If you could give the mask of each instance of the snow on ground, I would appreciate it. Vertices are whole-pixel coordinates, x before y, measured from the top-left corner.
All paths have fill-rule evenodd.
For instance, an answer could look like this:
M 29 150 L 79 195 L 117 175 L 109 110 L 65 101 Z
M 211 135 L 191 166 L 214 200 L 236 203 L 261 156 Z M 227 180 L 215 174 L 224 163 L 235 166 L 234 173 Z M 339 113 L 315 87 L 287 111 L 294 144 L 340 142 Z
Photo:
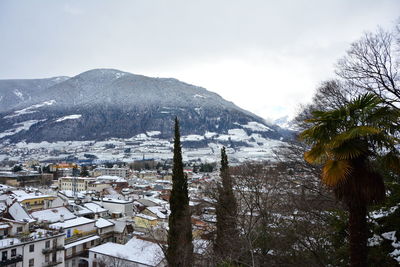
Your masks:
M 193 135 L 182 136 L 181 139 L 181 141 L 200 141 L 204 140 L 204 136 L 197 135 L 193 134 Z
M 155 135 L 157 131 L 142 133 L 127 139 L 113 138 L 102 141 L 62 141 L 51 143 L 47 142 L 33 143 L 20 142 L 15 144 L 0 144 L 0 158 L 7 158 L 10 160 L 26 160 L 33 159 L 44 161 L 49 159 L 60 160 L 73 156 L 82 159 L 86 159 L 86 154 L 90 154 L 97 157 L 96 162 L 100 163 L 106 161 L 117 161 L 130 162 L 143 159 L 143 157 L 158 160 L 167 160 L 172 158 L 173 141 L 159 138 Z M 273 151 L 286 143 L 262 137 L 260 134 L 254 133 L 248 136 L 245 129 L 229 129 L 228 134 L 222 135 L 208 131 L 204 136 L 198 135 L 190 135 L 182 137 L 182 141 L 202 141 L 211 137 L 214 142 L 209 142 L 206 147 L 190 148 L 182 147 L 183 157 L 184 161 L 195 160 L 200 160 L 203 162 L 215 162 L 219 160 L 220 150 L 222 147 L 221 141 L 234 141 L 247 143 L 248 147 L 244 146 L 227 147 L 227 152 L 231 161 L 236 163 L 248 161 L 274 160 Z M 128 147 L 131 152 L 124 152 Z M 26 127 L 30 125 L 25 124 Z
M 70 115 L 62 117 L 56 120 L 55 122 L 59 122 L 63 121 L 68 120 L 78 119 L 82 117 L 82 115 L 80 114 L 72 114 L 74 115 Z
M 161 134 L 161 132 L 159 131 L 150 131 L 146 132 L 147 136 L 151 137 L 156 136 Z
M 9 136 L 14 135 L 21 131 L 25 130 L 29 130 L 31 126 L 39 122 L 43 121 L 45 120 L 28 120 L 30 121 L 19 122 L 21 123 L 16 123 L 12 126 L 14 126 L 17 128 L 9 129 L 7 130 L 2 133 L 0 133 L 0 138 L 2 138 L 6 136 Z
M 391 207 L 389 210 L 379 210 L 371 212 L 370 212 L 369 216 L 374 219 L 376 219 L 380 218 L 385 217 L 393 213 L 399 208 L 400 204 L 399 205 Z
M 42 103 L 33 105 L 29 107 L 25 108 L 24 109 L 15 111 L 14 114 L 3 117 L 5 118 L 9 118 L 16 117 L 22 115 L 37 112 L 33 110 L 44 106 L 49 106 L 54 104 L 57 102 L 54 100 L 50 100 Z
M 218 134 L 214 132 L 210 132 L 206 131 L 205 135 L 204 133 L 205 138 L 209 139 L 217 135 L 218 135 Z
M 392 232 L 388 232 L 381 234 L 382 237 L 388 240 L 394 241 L 392 242 L 392 246 L 394 249 L 389 255 L 400 263 L 400 240 L 397 240 L 396 233 L 396 231 L 390 231 Z
M 258 132 L 273 131 L 272 129 L 260 123 L 256 122 L 249 122 L 245 125 L 242 125 L 242 127 Z

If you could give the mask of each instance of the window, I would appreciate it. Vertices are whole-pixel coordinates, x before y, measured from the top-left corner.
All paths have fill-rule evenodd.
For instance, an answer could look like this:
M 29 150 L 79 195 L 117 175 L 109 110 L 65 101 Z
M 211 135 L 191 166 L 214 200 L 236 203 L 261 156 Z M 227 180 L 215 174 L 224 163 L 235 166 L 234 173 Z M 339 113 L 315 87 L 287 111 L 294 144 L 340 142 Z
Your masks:
M 3 261 L 7 260 L 7 256 L 8 252 L 7 254 L 8 251 L 3 251 L 2 254 L 2 261 Z
M 29 252 L 34 252 L 34 244 L 31 244 L 29 247 Z M 32 260 L 33 260 L 33 259 L 32 258 Z
M 45 248 L 50 248 L 50 240 L 49 240 L 45 242 Z
M 91 241 L 91 246 L 94 246 L 94 240 Z M 95 255 L 96 255 L 96 254 L 95 253 Z
M 23 228 L 21 227 L 17 227 L 17 232 L 19 233 L 23 231 Z
M 29 267 L 34 267 L 34 259 L 32 258 L 33 259 L 29 259 Z
M 15 257 L 16 255 L 16 249 L 12 249 L 11 252 L 11 257 Z
M 47 255 L 49 254 L 45 255 L 45 262 L 48 263 L 49 261 L 49 255 Z
M 7 236 L 8 234 L 8 229 L 5 229 L 4 231 L 4 235 Z

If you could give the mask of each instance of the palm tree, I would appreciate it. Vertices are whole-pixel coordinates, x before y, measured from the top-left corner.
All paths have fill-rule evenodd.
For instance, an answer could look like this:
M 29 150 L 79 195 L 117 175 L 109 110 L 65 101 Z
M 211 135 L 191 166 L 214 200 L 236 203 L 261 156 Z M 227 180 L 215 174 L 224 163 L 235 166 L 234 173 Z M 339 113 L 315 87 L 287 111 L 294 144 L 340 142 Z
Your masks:
M 399 112 L 389 106 L 385 106 L 380 98 L 371 94 L 365 94 L 354 99 L 347 104 L 336 109 L 325 111 L 314 111 L 311 119 L 305 120 L 311 126 L 300 134 L 300 138 L 310 144 L 311 148 L 304 156 L 306 161 L 313 164 L 319 164 L 323 165 L 322 174 L 322 182 L 333 190 L 337 199 L 341 201 L 347 206 L 349 213 L 350 266 L 367 266 L 367 236 L 368 232 L 366 218 L 368 205 L 376 203 L 384 199 L 385 195 L 385 189 L 383 179 L 376 164 L 376 158 L 384 159 L 388 166 L 394 167 L 400 163 L 398 151 L 396 147 L 398 140 L 394 137 L 398 129 L 396 125 L 399 119 Z

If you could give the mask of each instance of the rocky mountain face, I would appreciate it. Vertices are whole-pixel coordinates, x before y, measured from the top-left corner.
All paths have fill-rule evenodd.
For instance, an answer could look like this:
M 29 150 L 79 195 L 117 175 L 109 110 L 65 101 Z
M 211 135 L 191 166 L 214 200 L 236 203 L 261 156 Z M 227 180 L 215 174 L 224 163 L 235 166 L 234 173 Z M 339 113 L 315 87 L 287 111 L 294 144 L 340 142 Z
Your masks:
M 47 79 L 29 80 L 0 80 L 0 142 L 16 143 L 22 141 L 29 142 L 79 140 L 105 140 L 111 138 L 129 138 L 139 134 L 157 132 L 160 138 L 171 138 L 175 115 L 180 119 L 182 135 L 216 136 L 227 134 L 231 131 L 240 129 L 249 136 L 255 132 L 264 138 L 283 140 L 290 137 L 290 132 L 282 129 L 275 125 L 269 125 L 261 118 L 225 100 L 218 95 L 203 88 L 191 85 L 174 79 L 162 78 L 152 78 L 110 69 L 95 69 L 80 74 L 74 77 L 59 77 Z M 228 142 L 239 142 L 238 138 L 231 141 L 228 137 Z

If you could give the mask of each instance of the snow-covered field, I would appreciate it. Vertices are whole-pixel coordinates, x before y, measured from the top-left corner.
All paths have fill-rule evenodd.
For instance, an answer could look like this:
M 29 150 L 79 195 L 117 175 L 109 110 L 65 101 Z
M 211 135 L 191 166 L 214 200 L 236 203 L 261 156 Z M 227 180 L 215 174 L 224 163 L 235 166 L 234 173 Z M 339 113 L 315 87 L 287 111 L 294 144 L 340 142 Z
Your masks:
M 20 142 L 15 144 L 0 143 L 0 160 L 7 159 L 21 161 L 33 159 L 43 161 L 51 159 L 57 159 L 61 160 L 70 157 L 76 157 L 79 159 L 86 159 L 89 154 L 95 156 L 101 161 L 120 161 L 129 162 L 143 158 L 161 160 L 172 159 L 173 153 L 173 141 L 164 139 L 156 138 L 161 132 L 154 131 L 152 132 L 142 133 L 127 139 L 114 138 L 103 141 L 62 141 L 51 143 L 47 142 L 33 143 Z M 274 160 L 274 156 L 273 152 L 279 147 L 286 144 L 280 141 L 266 138 L 254 133 L 249 136 L 243 129 L 230 129 L 227 134 L 220 135 L 216 133 L 207 132 L 204 136 L 198 135 L 189 135 L 180 137 L 183 143 L 183 157 L 185 161 L 194 160 L 200 160 L 203 162 L 214 162 L 219 160 L 220 152 L 223 142 L 241 142 L 247 145 L 237 146 L 228 146 L 227 151 L 231 162 Z M 207 141 L 207 145 L 196 148 L 191 148 L 185 147 L 185 141 L 195 142 L 200 141 L 202 142 Z M 38 122 L 34 121 L 30 121 L 18 126 L 17 130 L 22 130 Z M 74 118 L 64 118 L 67 119 L 78 119 L 76 115 Z M 1 133 L 4 134 L 14 134 L 12 133 Z

